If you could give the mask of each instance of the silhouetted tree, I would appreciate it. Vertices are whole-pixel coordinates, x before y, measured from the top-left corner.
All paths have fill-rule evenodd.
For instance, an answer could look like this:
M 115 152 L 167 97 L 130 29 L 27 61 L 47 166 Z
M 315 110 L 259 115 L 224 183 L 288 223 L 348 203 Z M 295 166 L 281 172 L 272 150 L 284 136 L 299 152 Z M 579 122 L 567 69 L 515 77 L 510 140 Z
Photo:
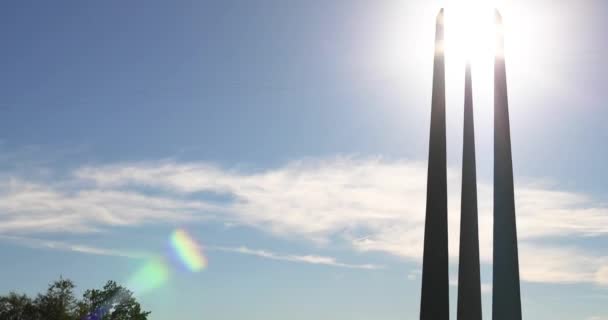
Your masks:
M 16 293 L 12 292 L 5 296 L 0 296 L 0 319 L 5 320 L 22 320 L 29 319 L 36 320 L 38 317 L 38 313 L 36 308 L 31 299 L 25 295 L 20 295 Z
M 79 301 L 74 295 L 75 284 L 70 280 L 61 278 L 50 284 L 45 294 L 38 294 L 34 300 L 25 295 L 12 292 L 5 296 L 0 296 L 0 320 L 147 320 L 150 312 L 142 310 L 140 305 L 134 297 L 132 292 L 113 281 L 108 281 L 102 289 L 87 289 Z
M 113 281 L 108 281 L 101 291 L 96 289 L 86 291 L 83 296 L 83 300 L 79 304 L 80 315 L 82 319 L 91 320 L 146 320 L 150 312 L 142 311 L 140 305 L 133 296 L 132 292 Z M 81 311 L 85 311 L 84 315 Z
M 60 278 L 60 279 L 50 284 L 45 294 L 38 294 L 37 298 L 34 300 L 34 304 L 41 318 L 47 320 L 73 320 L 76 309 L 76 298 L 74 297 L 73 290 L 75 286 L 71 280 Z

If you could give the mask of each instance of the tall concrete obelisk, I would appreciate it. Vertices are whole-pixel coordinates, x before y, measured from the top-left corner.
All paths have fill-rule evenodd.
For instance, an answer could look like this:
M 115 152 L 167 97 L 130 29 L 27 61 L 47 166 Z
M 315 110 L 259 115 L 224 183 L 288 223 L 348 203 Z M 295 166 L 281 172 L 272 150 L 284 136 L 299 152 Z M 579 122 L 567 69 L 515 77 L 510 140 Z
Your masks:
M 444 27 L 443 23 L 444 11 L 442 8 L 437 17 L 436 26 L 436 36 L 433 77 L 432 101 L 430 135 L 426 211 L 423 263 L 420 320 L 447 320 L 449 316 L 449 289 L 448 266 L 448 235 L 447 212 L 447 180 L 446 157 L 446 125 L 445 102 L 445 66 L 443 45 L 444 39 Z
M 475 142 L 474 131 L 474 123 L 471 72 L 471 68 L 468 63 L 466 67 L 465 84 L 464 119 L 462 176 L 461 211 L 458 288 L 457 313 L 457 320 L 482 320 L 480 273 L 479 254 L 478 217 L 476 175 Z
M 501 14 L 496 10 L 497 36 L 497 49 L 495 61 L 494 134 L 494 206 L 493 271 L 493 298 L 492 319 L 497 320 L 520 320 L 522 316 L 521 309 L 520 286 L 514 192 L 511 146 L 506 75 L 504 51 L 504 38 Z

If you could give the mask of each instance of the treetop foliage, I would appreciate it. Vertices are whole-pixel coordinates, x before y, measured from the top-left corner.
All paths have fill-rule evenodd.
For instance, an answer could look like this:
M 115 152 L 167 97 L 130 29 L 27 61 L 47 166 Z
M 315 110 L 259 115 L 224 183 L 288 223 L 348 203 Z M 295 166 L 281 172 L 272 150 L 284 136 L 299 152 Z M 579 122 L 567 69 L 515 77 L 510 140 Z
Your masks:
M 50 284 L 46 292 L 42 294 L 38 294 L 35 298 L 31 298 L 24 294 L 11 292 L 7 295 L 0 296 L 0 320 L 147 320 L 150 312 L 142 310 L 141 306 L 136 300 L 132 292 L 113 281 L 108 281 L 102 289 L 89 289 L 84 292 L 82 299 L 77 299 L 74 294 L 75 285 L 71 280 L 62 278 Z

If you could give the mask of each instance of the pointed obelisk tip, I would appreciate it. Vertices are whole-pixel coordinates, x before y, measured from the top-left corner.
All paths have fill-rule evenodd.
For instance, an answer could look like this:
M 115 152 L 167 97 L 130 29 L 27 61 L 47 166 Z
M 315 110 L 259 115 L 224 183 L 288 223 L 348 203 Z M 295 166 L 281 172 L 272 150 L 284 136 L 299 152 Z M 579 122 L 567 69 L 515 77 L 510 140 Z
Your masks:
M 441 8 L 438 13 L 436 19 L 438 23 L 442 23 L 443 21 L 444 12 L 444 8 Z
M 504 27 L 502 17 L 499 10 L 495 8 L 495 17 L 496 23 L 495 21 L 497 35 L 496 52 L 496 57 L 504 57 Z
M 495 9 L 495 21 L 500 24 L 502 24 L 502 16 L 499 10 L 497 9 Z
M 465 67 L 465 83 L 466 87 L 470 87 L 471 85 L 471 65 L 470 61 L 467 61 Z

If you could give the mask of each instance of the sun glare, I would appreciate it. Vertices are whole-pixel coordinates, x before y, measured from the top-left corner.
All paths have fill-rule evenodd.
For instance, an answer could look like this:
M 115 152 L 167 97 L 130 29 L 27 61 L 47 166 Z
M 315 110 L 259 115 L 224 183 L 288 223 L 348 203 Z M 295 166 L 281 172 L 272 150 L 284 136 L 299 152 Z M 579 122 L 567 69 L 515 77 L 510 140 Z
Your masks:
M 465 70 L 465 66 L 468 62 L 472 68 L 473 77 L 474 99 L 480 107 L 488 104 L 488 98 L 493 90 L 493 82 L 494 58 L 497 53 L 497 35 L 498 27 L 496 21 L 496 9 L 503 10 L 505 5 L 498 6 L 498 0 L 460 0 L 451 1 L 444 5 L 444 40 L 443 49 L 445 53 L 447 89 L 448 95 L 456 97 L 463 93 Z
M 468 61 L 472 67 L 474 99 L 481 109 L 492 109 L 483 107 L 492 104 L 493 94 L 494 58 L 498 55 L 505 54 L 510 75 L 532 75 L 537 68 L 530 67 L 530 61 L 543 50 L 543 43 L 539 41 L 539 26 L 535 24 L 540 21 L 547 21 L 546 14 L 542 15 L 525 5 L 506 0 L 449 0 L 433 2 L 395 1 L 393 6 L 383 7 L 378 19 L 383 23 L 373 24 L 374 30 L 356 33 L 366 38 L 356 40 L 361 43 L 361 52 L 366 53 L 361 79 L 369 79 L 372 84 L 388 79 L 399 88 L 428 88 L 432 75 L 433 53 L 436 47 L 445 53 L 446 95 L 460 108 L 454 108 L 455 112 L 461 112 L 464 90 L 465 66 Z M 440 44 L 435 44 L 436 30 L 436 21 L 440 8 L 444 8 L 443 21 L 444 41 Z M 497 39 L 502 33 L 505 42 L 504 53 L 497 49 Z M 503 22 L 502 28 L 496 22 L 496 9 L 500 12 Z M 528 78 L 522 77 L 516 84 L 523 89 Z M 398 94 L 410 95 L 413 93 L 400 90 Z M 395 107 L 394 111 L 400 113 L 402 109 Z
M 454 2 L 446 6 L 444 23 L 445 25 L 445 51 L 446 57 L 452 64 L 463 65 L 469 61 L 475 68 L 492 62 L 495 52 L 496 40 L 495 42 L 496 30 L 494 7 L 492 1 L 474 0 Z

